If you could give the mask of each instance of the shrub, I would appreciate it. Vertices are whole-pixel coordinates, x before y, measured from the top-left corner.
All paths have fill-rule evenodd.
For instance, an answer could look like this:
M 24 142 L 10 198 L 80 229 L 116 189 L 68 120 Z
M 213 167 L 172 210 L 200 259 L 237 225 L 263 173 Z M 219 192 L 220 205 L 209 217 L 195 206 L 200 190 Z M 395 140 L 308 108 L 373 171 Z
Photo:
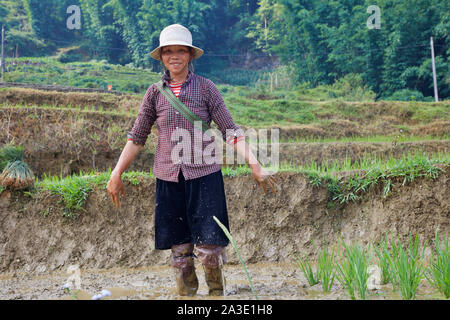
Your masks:
M 403 89 L 393 93 L 390 97 L 386 98 L 385 99 L 385 100 L 398 101 L 424 101 L 425 99 L 422 93 L 416 90 L 407 89 Z

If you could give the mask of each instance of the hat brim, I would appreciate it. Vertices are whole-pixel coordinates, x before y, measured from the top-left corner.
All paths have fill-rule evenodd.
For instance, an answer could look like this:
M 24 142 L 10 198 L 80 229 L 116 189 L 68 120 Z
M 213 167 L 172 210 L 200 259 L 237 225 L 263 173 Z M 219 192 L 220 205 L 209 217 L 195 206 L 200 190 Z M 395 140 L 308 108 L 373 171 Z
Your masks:
M 155 59 L 161 61 L 160 56 L 160 52 L 162 47 L 172 45 L 181 45 L 193 48 L 194 50 L 194 55 L 193 59 L 195 59 L 199 58 L 203 55 L 204 51 L 201 49 L 192 45 L 178 41 L 174 41 L 172 42 L 168 42 L 156 48 L 152 51 L 150 52 L 150 56 Z

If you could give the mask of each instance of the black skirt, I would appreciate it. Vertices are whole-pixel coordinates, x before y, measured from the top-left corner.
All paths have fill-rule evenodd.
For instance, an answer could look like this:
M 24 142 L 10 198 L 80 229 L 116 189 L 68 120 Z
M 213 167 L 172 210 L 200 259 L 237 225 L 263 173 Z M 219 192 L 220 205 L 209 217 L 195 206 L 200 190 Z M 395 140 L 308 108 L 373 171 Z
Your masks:
M 211 174 L 195 179 L 185 180 L 180 169 L 179 182 L 170 182 L 157 179 L 156 184 L 155 211 L 155 249 L 162 250 L 170 249 L 174 245 L 186 243 L 192 243 L 197 245 L 206 244 L 211 244 L 221 246 L 227 246 L 229 241 L 223 231 L 214 220 L 213 216 L 217 217 L 221 223 L 225 225 L 229 231 L 229 225 L 223 179 L 222 173 L 220 170 Z

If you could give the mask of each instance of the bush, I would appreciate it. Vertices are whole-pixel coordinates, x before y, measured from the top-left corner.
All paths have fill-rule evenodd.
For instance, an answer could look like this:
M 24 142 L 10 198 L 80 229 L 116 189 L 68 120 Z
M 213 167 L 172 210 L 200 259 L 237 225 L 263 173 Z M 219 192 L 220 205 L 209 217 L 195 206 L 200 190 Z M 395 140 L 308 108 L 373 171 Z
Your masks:
M 347 101 L 374 101 L 376 94 L 365 85 L 361 75 L 357 74 L 350 73 L 339 79 L 335 81 L 331 88 L 327 93 L 329 97 L 340 97 Z
M 389 97 L 384 100 L 399 101 L 425 101 L 425 99 L 422 93 L 416 90 L 407 89 L 404 89 L 397 91 Z
M 57 59 L 59 62 L 64 63 L 74 62 L 78 61 L 82 61 L 83 60 L 83 56 L 80 54 L 70 54 L 62 53 Z
M 52 53 L 56 48 L 55 44 L 46 43 L 36 38 L 32 32 L 25 32 L 13 29 L 8 30 L 8 32 L 5 32 L 5 51 L 8 56 L 15 51 L 17 45 L 18 46 L 19 52 L 20 57 L 24 56 L 29 57 L 39 57 L 48 55 Z

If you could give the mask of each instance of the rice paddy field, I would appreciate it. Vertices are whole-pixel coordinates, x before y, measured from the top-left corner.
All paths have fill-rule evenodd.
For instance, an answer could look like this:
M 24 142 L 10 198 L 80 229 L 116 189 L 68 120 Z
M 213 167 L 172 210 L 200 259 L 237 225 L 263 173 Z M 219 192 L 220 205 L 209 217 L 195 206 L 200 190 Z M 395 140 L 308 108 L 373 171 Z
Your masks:
M 226 287 L 224 296 L 216 299 L 371 300 L 448 300 L 450 288 L 450 265 L 448 239 L 450 224 L 450 155 L 450 101 L 428 102 L 374 101 L 369 93 L 356 98 L 334 88 L 322 87 L 310 89 L 303 86 L 287 91 L 217 84 L 235 121 L 244 129 L 279 129 L 279 165 L 277 173 L 277 193 L 265 195 L 252 179 L 250 168 L 242 164 L 223 165 L 223 171 L 230 219 L 228 262 L 225 266 Z M 126 142 L 126 134 L 133 124 L 145 91 L 159 76 L 148 71 L 96 62 L 62 64 L 51 59 L 21 58 L 8 71 L 6 81 L 32 84 L 25 88 L 3 85 L 0 89 L 0 286 L 0 299 L 90 299 L 105 288 L 112 293 L 107 299 L 209 299 L 201 267 L 196 261 L 200 287 L 196 297 L 184 298 L 177 296 L 169 252 L 153 250 L 155 179 L 152 169 L 158 131 L 153 130 L 145 147 L 124 176 L 127 194 L 119 210 L 113 206 L 105 190 L 106 184 Z M 70 277 L 71 265 L 81 272 L 81 287 L 63 287 Z M 79 92 L 75 88 L 100 88 L 100 92 Z M 271 148 L 273 142 L 269 136 L 263 142 Z M 112 85 L 114 92 L 107 92 L 107 85 Z

